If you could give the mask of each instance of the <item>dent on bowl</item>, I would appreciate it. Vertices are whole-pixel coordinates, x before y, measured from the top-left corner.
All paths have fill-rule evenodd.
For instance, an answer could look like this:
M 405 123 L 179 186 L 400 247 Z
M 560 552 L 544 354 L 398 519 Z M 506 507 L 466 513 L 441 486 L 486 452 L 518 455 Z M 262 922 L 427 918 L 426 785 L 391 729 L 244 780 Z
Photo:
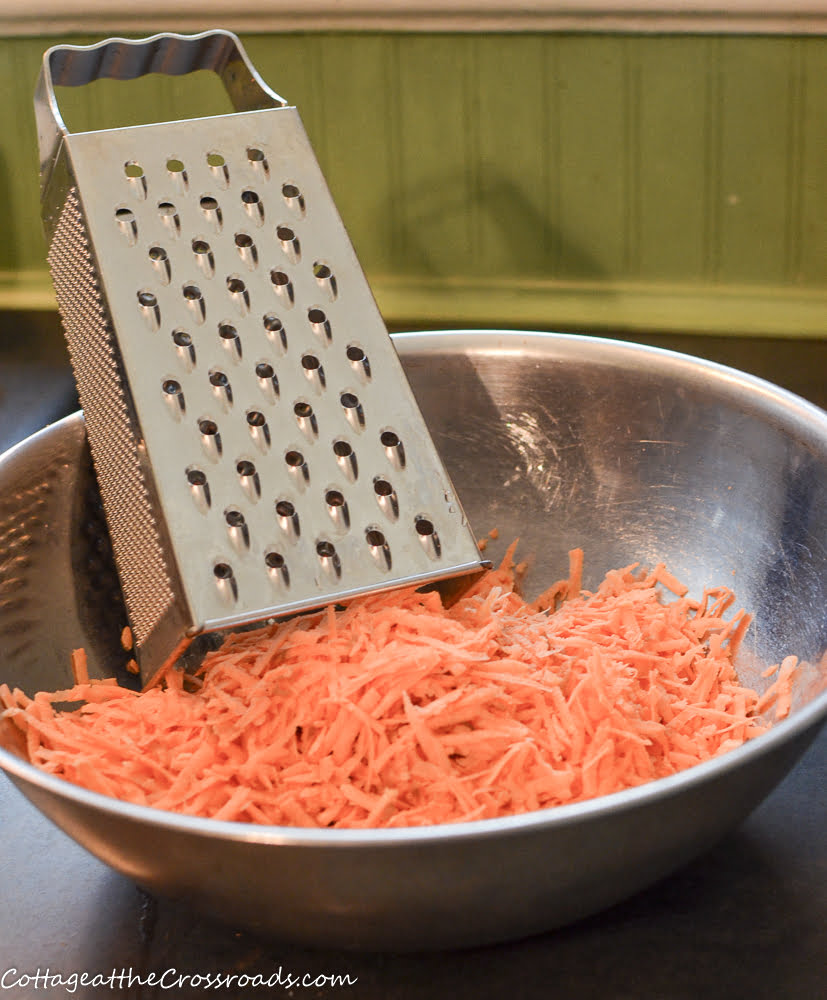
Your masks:
M 662 560 L 698 594 L 705 584 L 728 583 L 756 619 L 738 657 L 741 678 L 760 687 L 762 668 L 791 652 L 806 660 L 789 719 L 743 747 L 668 779 L 587 802 L 504 819 L 408 830 L 360 831 L 260 827 L 174 815 L 107 799 L 41 773 L 24 760 L 7 734 L 0 763 L 25 796 L 80 844 L 154 893 L 185 898 L 210 914 L 263 933 L 310 945 L 379 949 L 443 948 L 500 941 L 550 929 L 612 904 L 689 861 L 741 821 L 794 765 L 827 717 L 827 414 L 789 393 L 735 371 L 669 352 L 580 336 L 471 331 L 402 335 L 394 338 L 416 395 L 476 532 L 498 528 L 502 547 L 516 535 L 533 562 L 526 586 L 530 597 L 566 573 L 567 549 L 581 545 L 586 553 L 585 587 L 593 588 L 608 568 Z M 0 680 L 32 692 L 70 684 L 69 652 L 85 645 L 92 675 L 126 674 L 118 637 L 125 619 L 107 550 L 99 545 L 100 517 L 80 413 L 30 438 L 0 459 Z

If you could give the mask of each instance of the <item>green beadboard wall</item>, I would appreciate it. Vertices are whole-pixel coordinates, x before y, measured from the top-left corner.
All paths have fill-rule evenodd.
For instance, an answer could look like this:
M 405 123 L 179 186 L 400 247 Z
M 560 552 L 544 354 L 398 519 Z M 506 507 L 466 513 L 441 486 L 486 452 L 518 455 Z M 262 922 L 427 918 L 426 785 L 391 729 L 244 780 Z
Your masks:
M 266 81 L 298 107 L 385 318 L 394 327 L 440 324 L 607 330 L 614 329 L 827 336 L 827 37 L 717 35 L 311 33 L 244 36 L 248 53 Z M 40 227 L 37 152 L 31 99 L 42 53 L 55 39 L 21 38 L 0 42 L 0 196 L 5 207 L 4 239 L 0 240 L 0 310 L 53 307 Z M 221 86 L 209 73 L 182 79 L 154 77 L 132 84 L 102 82 L 58 95 L 72 131 L 226 111 Z

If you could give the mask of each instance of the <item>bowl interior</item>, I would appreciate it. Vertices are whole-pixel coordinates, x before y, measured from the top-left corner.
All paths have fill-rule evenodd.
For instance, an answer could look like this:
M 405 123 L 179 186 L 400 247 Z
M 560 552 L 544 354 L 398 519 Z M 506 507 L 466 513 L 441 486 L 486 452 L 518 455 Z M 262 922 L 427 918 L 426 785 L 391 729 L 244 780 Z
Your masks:
M 519 555 L 531 562 L 525 585 L 530 597 L 566 573 L 566 551 L 579 545 L 586 553 L 585 587 L 594 587 L 610 567 L 662 561 L 698 595 L 706 585 L 728 584 L 755 618 L 738 663 L 745 680 L 760 684 L 760 669 L 792 652 L 809 664 L 797 687 L 795 708 L 814 698 L 824 686 L 827 639 L 827 414 L 759 380 L 685 356 L 594 338 L 543 334 L 462 332 L 400 335 L 395 338 L 411 384 L 477 536 L 497 529 L 486 553 L 496 562 L 512 539 L 520 537 Z M 17 447 L 0 462 L 0 681 L 30 690 L 63 686 L 70 681 L 69 653 L 80 645 L 87 648 L 92 676 L 117 674 L 124 683 L 132 683 L 118 637 L 126 621 L 80 417 L 74 416 Z

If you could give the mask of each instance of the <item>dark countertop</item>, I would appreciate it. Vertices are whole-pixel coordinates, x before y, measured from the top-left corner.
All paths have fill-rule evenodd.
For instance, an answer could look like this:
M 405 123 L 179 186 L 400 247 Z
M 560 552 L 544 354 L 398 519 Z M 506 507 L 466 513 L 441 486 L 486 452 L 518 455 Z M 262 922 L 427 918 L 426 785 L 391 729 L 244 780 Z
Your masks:
M 575 925 L 521 942 L 461 952 L 424 955 L 370 955 L 309 951 L 278 942 L 263 941 L 195 915 L 183 903 L 152 899 L 88 854 L 49 823 L 4 779 L 0 779 L 0 818 L 4 844 L 0 859 L 0 996 L 19 998 L 69 995 L 82 998 L 118 995 L 141 1000 L 172 995 L 353 997 L 398 1000 L 499 997 L 628 1000 L 739 1000 L 816 999 L 827 996 L 827 737 L 825 728 L 798 766 L 742 826 L 704 856 L 657 885 L 610 910 Z M 663 337 L 635 338 L 725 362 L 770 379 L 827 407 L 827 341 L 773 341 L 762 338 Z M 75 406 L 70 384 L 58 373 L 51 396 L 30 409 L 19 404 L 19 387 L 26 384 L 26 373 L 3 362 L 0 323 L 0 424 L 5 444 Z M 273 979 L 270 987 L 209 990 L 141 985 L 137 978 L 167 972 L 167 986 L 180 974 L 243 974 Z M 354 985 L 289 986 L 287 976 L 305 976 L 325 984 L 329 975 L 349 976 Z M 72 988 L 72 973 L 115 977 L 114 986 Z M 21 984 L 21 974 L 61 975 L 66 983 L 45 989 L 43 980 Z M 34 364 L 28 374 L 36 380 L 43 372 Z

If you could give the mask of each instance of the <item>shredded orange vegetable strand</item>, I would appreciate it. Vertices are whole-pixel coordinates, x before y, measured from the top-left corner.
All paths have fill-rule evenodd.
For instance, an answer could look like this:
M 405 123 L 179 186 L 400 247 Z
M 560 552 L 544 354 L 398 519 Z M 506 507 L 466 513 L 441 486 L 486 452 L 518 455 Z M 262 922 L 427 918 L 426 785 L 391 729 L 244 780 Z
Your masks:
M 33 697 L 0 686 L 1 715 L 20 729 L 31 761 L 45 770 L 98 792 L 154 807 L 227 820 L 318 827 L 398 827 L 490 818 L 579 801 L 667 776 L 726 751 L 765 731 L 755 714 L 775 702 L 779 716 L 788 712 L 795 657 L 785 659 L 771 688 L 761 697 L 739 684 L 731 660 L 750 619 L 743 612 L 726 621 L 721 614 L 735 599 L 726 587 L 708 591 L 698 603 L 662 565 L 647 573 L 634 566 L 609 572 L 595 593 L 581 592 L 582 551 L 570 553 L 570 575 L 529 605 L 514 591 L 514 543 L 499 568 L 490 571 L 448 609 L 437 594 L 410 589 L 356 599 L 349 606 L 232 636 L 203 662 L 195 691 L 185 689 L 181 672 L 171 671 L 162 684 L 138 695 L 108 683 L 87 681 L 81 658 L 75 658 L 76 688 Z M 54 701 L 83 702 L 74 712 L 54 709 Z

